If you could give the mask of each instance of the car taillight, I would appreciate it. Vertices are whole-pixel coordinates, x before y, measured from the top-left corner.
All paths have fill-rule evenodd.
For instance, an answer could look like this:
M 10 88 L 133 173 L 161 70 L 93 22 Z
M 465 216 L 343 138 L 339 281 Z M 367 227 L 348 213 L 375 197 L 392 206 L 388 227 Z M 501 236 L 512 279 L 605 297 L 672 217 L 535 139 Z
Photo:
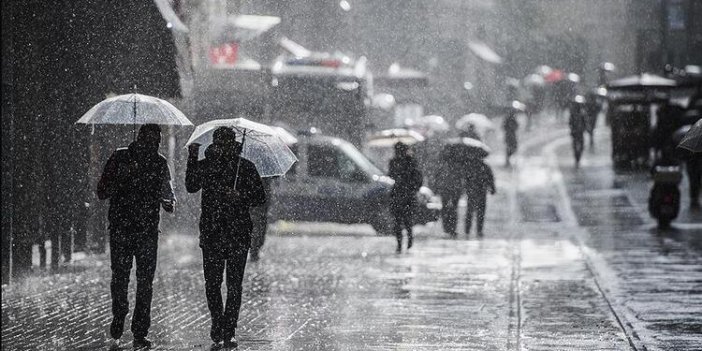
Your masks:
M 341 62 L 340 60 L 332 59 L 324 59 L 319 62 L 319 64 L 320 66 L 333 68 L 339 68 L 341 64 Z

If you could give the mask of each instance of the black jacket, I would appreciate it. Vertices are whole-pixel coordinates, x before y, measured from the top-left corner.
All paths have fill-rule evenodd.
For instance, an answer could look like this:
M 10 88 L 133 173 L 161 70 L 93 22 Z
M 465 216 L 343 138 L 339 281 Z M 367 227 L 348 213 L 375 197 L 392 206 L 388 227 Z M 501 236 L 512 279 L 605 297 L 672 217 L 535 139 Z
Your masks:
M 97 187 L 98 199 L 110 199 L 108 218 L 111 229 L 122 230 L 133 232 L 148 232 L 157 233 L 160 218 L 159 207 L 162 199 L 175 200 L 170 182 L 171 178 L 170 173 L 166 159 L 156 151 L 145 150 L 138 142 L 133 142 L 126 148 L 117 149 L 111 156 L 107 162 Z
M 391 194 L 391 198 L 408 198 L 413 199 L 415 195 L 421 186 L 423 181 L 423 177 L 421 172 L 418 167 L 416 160 L 410 156 L 392 158 L 389 164 L 389 169 L 388 176 L 395 181 Z
M 495 192 L 495 183 L 493 171 L 485 162 L 479 159 L 473 159 L 468 162 L 465 172 L 465 181 L 466 191 L 469 196 L 483 195 L 488 191 Z
M 233 150 L 227 150 L 217 145 L 211 145 L 206 149 L 204 160 L 198 160 L 191 156 L 188 161 L 186 173 L 186 188 L 188 192 L 192 193 L 202 190 L 201 201 L 200 236 L 200 245 L 240 244 L 246 247 L 250 246 L 250 236 L 252 228 L 252 223 L 249 212 L 250 207 L 265 204 L 266 196 L 261 178 L 253 163 L 245 159 L 239 158 Z M 235 179 L 238 196 L 233 195 Z M 237 163 L 239 170 L 237 179 Z

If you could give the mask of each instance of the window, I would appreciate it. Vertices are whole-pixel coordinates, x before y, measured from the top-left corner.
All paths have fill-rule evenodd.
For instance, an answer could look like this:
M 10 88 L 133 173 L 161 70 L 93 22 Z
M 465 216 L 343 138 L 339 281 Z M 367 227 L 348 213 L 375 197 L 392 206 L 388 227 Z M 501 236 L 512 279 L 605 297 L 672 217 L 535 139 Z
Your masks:
M 310 176 L 317 177 L 326 177 L 341 178 L 340 171 L 338 165 L 338 159 L 336 151 L 332 147 L 313 145 L 308 145 L 308 172 Z

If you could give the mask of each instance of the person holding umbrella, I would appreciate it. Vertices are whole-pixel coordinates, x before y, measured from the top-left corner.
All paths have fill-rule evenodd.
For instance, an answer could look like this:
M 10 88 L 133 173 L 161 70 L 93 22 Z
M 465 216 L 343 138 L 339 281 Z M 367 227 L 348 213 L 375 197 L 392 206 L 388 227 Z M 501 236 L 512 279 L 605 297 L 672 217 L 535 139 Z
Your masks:
M 165 157 L 158 153 L 161 136 L 161 128 L 155 124 L 146 124 L 140 128 L 137 139 L 126 148 L 117 149 L 107 162 L 97 187 L 98 198 L 102 200 L 109 199 L 110 203 L 108 218 L 110 234 L 110 250 L 112 277 L 111 281 L 112 309 L 113 317 L 110 328 L 110 335 L 117 343 L 122 336 L 125 319 L 129 311 L 128 290 L 132 261 L 136 258 L 136 271 L 137 283 L 136 300 L 131 327 L 134 337 L 134 348 L 151 348 L 151 342 L 146 339 L 151 321 L 150 315 L 152 296 L 152 287 L 157 261 L 158 227 L 160 219 L 159 206 L 168 212 L 174 212 L 175 198 L 171 185 L 170 171 Z
M 465 224 L 465 232 L 467 237 L 469 235 L 474 215 L 476 219 L 476 231 L 478 237 L 482 237 L 486 208 L 486 200 L 488 190 L 493 196 L 496 192 L 493 170 L 480 158 L 473 157 L 468 159 L 466 163 L 465 178 L 464 182 L 467 198 L 467 202 Z
M 412 214 L 412 210 L 415 205 L 415 197 L 421 186 L 423 181 L 423 177 L 415 159 L 410 152 L 409 146 L 401 142 L 395 143 L 395 156 L 390 160 L 388 176 L 395 181 L 390 194 L 390 202 L 391 212 L 395 220 L 394 230 L 397 241 L 397 253 L 401 253 L 402 249 L 402 231 L 404 227 L 407 232 L 407 249 L 411 248 L 413 244 L 413 236 L 412 229 L 413 225 Z
M 237 343 L 235 336 L 242 296 L 242 284 L 248 253 L 251 243 L 252 220 L 249 213 L 250 207 L 265 204 L 266 196 L 261 177 L 254 163 L 241 157 L 242 143 L 236 142 L 236 132 L 230 127 L 223 126 L 215 129 L 212 135 L 212 143 L 205 151 L 204 160 L 198 160 L 200 143 L 189 144 L 189 155 L 186 172 L 186 188 L 191 194 L 202 190 L 200 229 L 200 245 L 202 249 L 206 296 L 212 320 L 210 336 L 214 343 L 218 345 L 223 342 L 225 347 L 235 347 Z M 226 268 L 227 293 L 226 306 L 222 302 L 221 289 Z

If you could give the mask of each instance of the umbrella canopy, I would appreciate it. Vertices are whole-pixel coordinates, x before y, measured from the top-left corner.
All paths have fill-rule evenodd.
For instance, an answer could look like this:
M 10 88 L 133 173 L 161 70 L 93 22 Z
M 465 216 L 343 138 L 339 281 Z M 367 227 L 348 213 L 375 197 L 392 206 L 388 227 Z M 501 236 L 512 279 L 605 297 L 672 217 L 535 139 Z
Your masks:
M 476 139 L 465 137 L 460 138 L 453 138 L 447 139 L 444 147 L 442 151 L 442 157 L 459 161 L 465 158 L 485 158 L 490 154 L 491 150 L 486 144 Z
M 631 90 L 636 91 L 636 90 L 659 89 L 667 89 L 675 87 L 676 83 L 674 80 L 651 74 L 643 73 L 644 74 L 630 76 L 610 82 L 607 86 L 609 90 Z
M 553 83 L 561 81 L 565 79 L 566 79 L 566 74 L 563 70 L 555 69 L 557 70 L 552 70 L 545 74 L 543 78 L 545 82 L 549 83 Z
M 298 142 L 298 139 L 290 132 L 286 129 L 282 127 L 278 126 L 273 126 L 272 128 L 278 135 L 285 144 L 289 146 L 294 144 Z
M 481 41 L 477 40 L 471 40 L 468 44 L 470 50 L 477 56 L 481 59 L 487 62 L 495 64 L 502 64 L 503 60 L 496 52 L 485 43 Z
M 395 145 L 397 142 L 401 142 L 407 145 L 412 145 L 423 141 L 426 139 L 421 134 L 413 130 L 399 128 L 393 129 L 383 130 L 371 136 L 366 144 L 369 147 L 387 147 Z
M 283 176 L 298 159 L 273 127 L 242 118 L 226 119 L 213 120 L 197 126 L 185 146 L 193 144 L 201 144 L 200 157 L 204 157 L 204 149 L 211 144 L 214 131 L 220 127 L 229 127 L 235 130 L 242 144 L 241 158 L 242 157 L 254 163 L 261 177 Z
M 494 123 L 486 116 L 482 114 L 475 113 L 471 113 L 462 117 L 457 121 L 455 125 L 456 129 L 463 130 L 467 130 L 469 125 L 473 125 L 477 129 L 489 130 L 495 128 Z
M 83 124 L 107 124 L 126 125 L 149 124 L 170 125 L 191 126 L 193 125 L 183 113 L 167 101 L 151 96 L 134 93 L 116 96 L 106 99 L 94 106 L 79 119 L 76 123 Z
M 702 154 L 702 119 L 696 122 L 687 132 L 678 145 L 677 148 L 684 152 L 699 156 Z

